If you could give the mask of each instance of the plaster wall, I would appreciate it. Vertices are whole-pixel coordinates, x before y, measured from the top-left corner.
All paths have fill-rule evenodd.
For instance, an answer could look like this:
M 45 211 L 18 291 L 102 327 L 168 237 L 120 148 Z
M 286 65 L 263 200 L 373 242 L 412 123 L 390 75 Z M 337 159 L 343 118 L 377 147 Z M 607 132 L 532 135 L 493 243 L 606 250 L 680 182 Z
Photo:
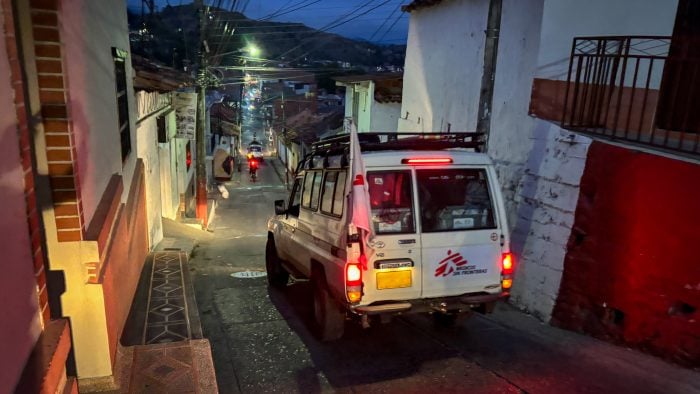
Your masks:
M 154 247 L 163 238 L 162 217 L 162 210 L 163 202 L 161 191 L 161 167 L 159 151 L 158 137 L 157 116 L 149 116 L 138 123 L 136 131 L 137 137 L 137 156 L 144 161 L 145 183 L 146 209 L 148 232 L 148 237 L 150 248 Z
M 380 103 L 373 100 L 371 112 L 371 123 L 370 130 L 374 132 L 396 132 L 401 110 L 401 103 Z
M 535 123 L 531 139 L 532 148 L 525 164 L 523 186 L 519 193 L 519 203 L 511 239 L 514 251 L 518 258 L 517 267 L 511 301 L 545 321 L 549 320 L 559 292 L 567 246 L 574 222 L 574 217 L 579 196 L 579 185 L 585 167 L 588 148 L 592 142 L 590 138 L 561 129 L 558 125 L 538 119 Z
M 678 0 L 590 0 L 586 1 L 568 0 L 545 0 L 542 22 L 542 30 L 536 77 L 545 79 L 566 80 L 573 38 L 579 36 L 634 35 L 649 35 L 670 36 L 673 30 Z
M 133 72 L 129 58 L 126 62 L 127 95 L 129 103 L 131 139 L 132 143 L 131 153 L 123 164 L 121 159 L 115 79 L 115 73 L 112 54 L 112 46 L 130 52 L 126 8 L 121 0 L 92 1 L 77 0 L 61 2 L 61 35 L 64 44 L 66 71 L 70 95 L 69 105 L 75 134 L 78 158 L 77 162 L 85 221 L 89 224 L 112 174 L 119 173 L 123 175 L 125 188 L 121 200 L 126 202 L 136 159 L 137 144 L 135 130 L 135 106 L 132 83 Z
M 411 12 L 410 17 L 403 83 L 403 96 L 398 131 L 428 132 L 446 130 L 449 122 L 453 131 L 467 131 L 475 129 L 483 64 L 484 39 L 488 10 L 488 1 L 474 0 L 452 0 L 443 2 L 436 6 L 424 8 Z
M 3 301 L 3 321 L 0 325 L 0 392 L 13 392 L 28 357 L 41 331 L 41 326 L 36 285 L 34 275 L 24 193 L 24 178 L 19 152 L 20 142 L 18 136 L 17 121 L 13 99 L 13 90 L 10 78 L 10 69 L 5 39 L 4 13 L 12 11 L 0 8 L 0 93 L 0 151 L 0 199 L 2 203 L 2 220 L 0 220 L 0 248 L 3 254 L 3 273 L 0 277 L 0 297 Z

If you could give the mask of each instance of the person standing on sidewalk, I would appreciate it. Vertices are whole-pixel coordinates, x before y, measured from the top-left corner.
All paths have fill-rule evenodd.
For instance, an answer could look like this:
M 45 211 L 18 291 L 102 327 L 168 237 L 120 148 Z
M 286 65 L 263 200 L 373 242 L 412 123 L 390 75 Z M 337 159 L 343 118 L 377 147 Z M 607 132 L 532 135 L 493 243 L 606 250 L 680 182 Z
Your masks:
M 235 160 L 230 151 L 230 146 L 226 138 L 222 138 L 214 153 L 213 162 L 214 170 L 214 178 L 217 184 L 217 188 L 220 192 L 223 198 L 227 200 L 229 193 L 224 184 L 226 182 L 230 182 L 235 166 Z

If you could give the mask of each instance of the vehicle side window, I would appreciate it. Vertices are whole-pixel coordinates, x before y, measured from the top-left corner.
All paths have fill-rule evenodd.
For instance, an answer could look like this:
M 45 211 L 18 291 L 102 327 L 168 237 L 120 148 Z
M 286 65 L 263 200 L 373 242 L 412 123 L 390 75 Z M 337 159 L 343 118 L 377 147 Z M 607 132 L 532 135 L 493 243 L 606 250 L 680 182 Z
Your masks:
M 346 171 L 327 171 L 324 180 L 321 201 L 321 211 L 325 214 L 338 217 L 341 217 L 343 213 L 344 195 L 346 175 Z
M 305 175 L 304 182 L 303 192 L 302 197 L 302 207 L 306 208 L 310 208 L 312 199 L 312 188 L 314 180 L 315 172 L 307 171 Z
M 321 185 L 323 176 L 323 172 L 316 172 L 315 175 L 312 187 L 311 201 L 310 205 L 310 209 L 314 211 L 318 209 L 320 197 Z
M 325 177 L 322 190 L 321 211 L 326 214 L 333 214 L 334 189 L 338 175 L 338 171 L 327 171 Z
M 301 178 L 297 178 L 294 183 L 291 194 L 290 195 L 288 207 L 288 215 L 298 217 L 300 208 L 301 196 L 301 184 L 302 180 Z
M 345 194 L 346 174 L 345 170 L 338 173 L 336 183 L 334 197 L 333 206 L 332 211 L 334 215 L 338 216 L 342 216 L 345 199 Z

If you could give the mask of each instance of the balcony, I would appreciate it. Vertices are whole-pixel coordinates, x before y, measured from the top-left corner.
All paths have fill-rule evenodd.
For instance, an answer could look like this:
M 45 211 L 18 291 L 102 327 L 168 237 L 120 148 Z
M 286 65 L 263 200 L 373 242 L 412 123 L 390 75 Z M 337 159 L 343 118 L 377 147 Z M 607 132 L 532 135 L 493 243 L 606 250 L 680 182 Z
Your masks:
M 632 142 L 666 150 L 671 150 L 700 157 L 700 70 L 700 54 L 696 48 L 700 42 L 659 36 L 606 36 L 602 37 L 576 37 L 573 41 L 565 91 L 561 123 L 563 128 L 617 140 Z

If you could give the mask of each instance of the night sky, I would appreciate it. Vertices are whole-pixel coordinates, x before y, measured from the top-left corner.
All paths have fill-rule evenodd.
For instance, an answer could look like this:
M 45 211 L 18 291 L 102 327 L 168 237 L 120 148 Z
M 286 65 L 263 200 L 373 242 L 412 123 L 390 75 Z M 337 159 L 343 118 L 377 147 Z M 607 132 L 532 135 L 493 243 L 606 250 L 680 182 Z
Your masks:
M 355 11 L 347 19 L 357 17 L 356 19 L 330 30 L 330 32 L 353 38 L 359 38 L 387 44 L 405 44 L 408 26 L 408 14 L 402 13 L 399 7 L 403 4 L 408 4 L 412 0 L 249 0 L 244 13 L 248 18 L 259 19 L 267 16 L 283 7 L 288 11 L 301 7 L 297 10 L 271 19 L 280 22 L 299 22 L 315 28 L 321 28 L 337 18 Z M 169 4 L 174 6 L 193 2 L 191 0 L 156 0 L 156 4 L 160 8 Z M 141 0 L 127 0 L 128 6 L 133 12 L 141 12 Z M 221 3 L 230 7 L 231 1 L 225 0 Z M 205 4 L 217 3 L 212 0 L 205 0 Z M 238 4 L 245 4 L 247 0 L 239 1 Z M 355 10 L 362 5 L 366 5 L 359 11 Z M 240 11 L 241 5 L 236 8 Z

